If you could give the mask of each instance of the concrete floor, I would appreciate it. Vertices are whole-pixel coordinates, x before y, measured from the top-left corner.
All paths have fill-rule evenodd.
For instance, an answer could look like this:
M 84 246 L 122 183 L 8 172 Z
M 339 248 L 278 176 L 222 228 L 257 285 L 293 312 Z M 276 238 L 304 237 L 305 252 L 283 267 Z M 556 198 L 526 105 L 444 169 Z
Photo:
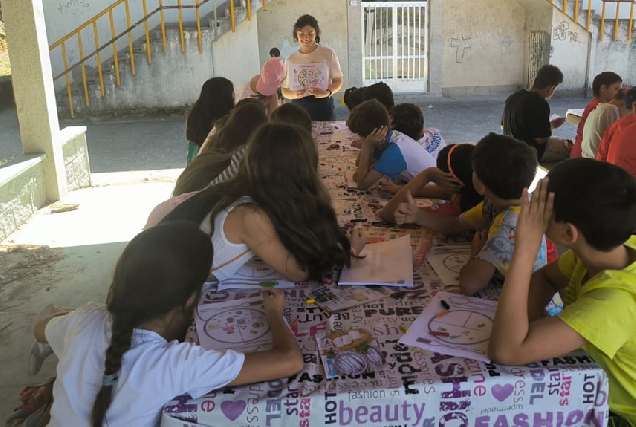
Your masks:
M 78 203 L 80 209 L 53 215 L 48 207 L 38 211 L 27 224 L 0 245 L 0 379 L 0 420 L 8 415 L 18 403 L 18 392 L 27 384 L 43 382 L 47 377 L 55 375 L 56 357 L 49 357 L 38 377 L 26 376 L 28 352 L 33 341 L 32 328 L 38 313 L 47 305 L 53 303 L 73 308 L 89 301 L 104 301 L 109 285 L 114 264 L 127 242 L 142 229 L 148 214 L 155 205 L 169 197 L 174 182 L 185 162 L 185 145 L 183 135 L 183 118 L 173 118 L 88 124 L 88 143 L 95 187 L 72 192 L 60 203 Z M 445 139 L 450 142 L 474 142 L 490 131 L 498 131 L 504 97 L 499 98 L 425 99 L 417 103 L 423 107 L 427 125 L 440 128 Z M 21 150 L 15 112 L 6 110 L 0 114 L 0 159 L 17 155 Z M 584 99 L 551 100 L 553 112 L 564 116 L 567 108 L 581 108 L 587 103 Z M 559 136 L 573 138 L 576 128 L 567 124 L 557 132 Z M 6 251 L 20 245 L 43 248 Z M 338 114 L 340 119 L 346 118 L 346 111 L 339 107 Z
M 185 167 L 185 117 L 168 117 L 167 118 L 143 119 L 125 121 L 75 122 L 87 126 L 87 141 L 92 172 L 100 173 L 136 170 L 154 170 Z M 499 127 L 505 96 L 490 97 L 440 98 L 416 97 L 411 96 L 405 101 L 396 96 L 396 102 L 412 102 L 422 107 L 425 116 L 426 126 L 438 128 L 447 142 L 475 142 L 489 132 L 501 132 Z M 8 109 L 0 112 L 0 161 L 22 153 L 16 110 Z M 564 117 L 568 108 L 584 108 L 588 101 L 584 99 L 554 99 L 550 101 L 552 112 Z M 575 125 L 566 124 L 554 134 L 559 136 L 573 138 L 576 131 Z M 347 116 L 346 108 L 337 104 L 337 118 L 343 121 Z M 63 122 L 60 126 L 64 127 L 72 123 Z

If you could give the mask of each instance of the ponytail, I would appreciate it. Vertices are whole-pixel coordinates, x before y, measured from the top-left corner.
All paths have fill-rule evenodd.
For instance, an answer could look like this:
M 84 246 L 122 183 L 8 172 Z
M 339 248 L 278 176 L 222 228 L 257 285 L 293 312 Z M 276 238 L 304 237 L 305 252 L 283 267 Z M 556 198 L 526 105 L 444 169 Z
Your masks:
M 121 368 L 123 355 L 130 349 L 133 330 L 133 326 L 124 321 L 113 319 L 111 342 L 106 352 L 105 363 L 105 369 L 101 387 L 95 399 L 91 416 L 91 423 L 92 427 L 102 427 L 104 422 L 105 417 L 112 400 L 113 389 L 116 385 L 118 374 Z

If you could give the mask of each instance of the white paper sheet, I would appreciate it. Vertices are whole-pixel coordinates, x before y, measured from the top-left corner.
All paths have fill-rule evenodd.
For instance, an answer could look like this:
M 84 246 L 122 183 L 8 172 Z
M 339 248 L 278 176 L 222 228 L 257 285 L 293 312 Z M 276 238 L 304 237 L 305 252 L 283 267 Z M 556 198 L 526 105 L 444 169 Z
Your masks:
M 254 257 L 241 267 L 234 276 L 227 280 L 220 282 L 219 286 L 219 290 L 232 289 L 257 289 L 262 287 L 293 288 L 294 283 L 286 279 L 272 268 L 267 265 L 261 258 Z
M 199 305 L 195 313 L 195 319 L 200 345 L 206 349 L 220 350 L 231 349 L 241 352 L 251 352 L 272 349 L 271 329 L 266 319 L 264 307 L 261 296 L 234 301 L 227 301 L 222 304 L 213 304 Z
M 360 254 L 367 258 L 355 260 L 351 267 L 343 270 L 338 283 L 340 285 L 375 285 L 409 287 L 413 287 L 413 255 L 410 240 L 410 235 L 407 234 L 395 239 L 366 245 Z
M 328 90 L 328 71 L 326 63 L 313 63 L 309 64 L 289 64 L 289 89 L 292 91 L 299 91 L 304 89 L 308 90 L 310 89 L 319 88 L 324 90 Z
M 399 342 L 408 345 L 435 352 L 489 362 L 487 354 L 487 349 L 497 305 L 496 301 L 458 295 L 447 292 L 439 291 L 416 320 L 408 329 L 408 333 L 401 337 Z M 443 299 L 450 307 L 447 314 L 436 317 L 447 310 L 441 305 Z M 431 330 L 448 334 L 448 336 L 431 336 Z
M 435 271 L 444 284 L 448 286 L 459 286 L 459 273 L 461 269 L 468 261 L 470 257 L 471 245 L 445 245 L 443 246 L 433 246 L 427 254 L 426 258 L 428 262 Z

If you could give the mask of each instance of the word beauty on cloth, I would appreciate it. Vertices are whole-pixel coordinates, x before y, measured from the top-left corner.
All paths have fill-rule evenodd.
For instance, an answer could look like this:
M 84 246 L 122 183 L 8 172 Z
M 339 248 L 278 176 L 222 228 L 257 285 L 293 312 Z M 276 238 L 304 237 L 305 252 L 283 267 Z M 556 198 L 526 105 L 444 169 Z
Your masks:
M 337 426 L 349 426 L 382 425 L 376 423 L 384 423 L 388 425 L 393 422 L 404 421 L 409 426 L 422 426 L 424 419 L 426 403 L 403 401 L 400 403 L 391 403 L 382 405 L 360 406 L 348 406 L 344 400 L 338 401 L 337 416 Z M 396 427 L 404 424 L 394 424 Z M 329 424 L 328 420 L 325 424 Z
M 497 302 L 478 298 L 466 297 L 446 292 L 439 291 L 409 329 L 409 333 L 400 338 L 399 342 L 408 345 L 440 353 L 489 362 L 487 351 Z M 444 309 L 442 301 L 446 302 L 450 309 Z
M 413 253 L 410 241 L 410 236 L 407 234 L 397 238 L 381 242 L 366 245 L 360 254 L 365 259 L 358 259 L 353 262 L 350 268 L 343 269 L 341 276 L 338 282 L 339 285 L 359 285 L 363 286 L 372 285 L 396 286 L 409 288 L 413 286 Z

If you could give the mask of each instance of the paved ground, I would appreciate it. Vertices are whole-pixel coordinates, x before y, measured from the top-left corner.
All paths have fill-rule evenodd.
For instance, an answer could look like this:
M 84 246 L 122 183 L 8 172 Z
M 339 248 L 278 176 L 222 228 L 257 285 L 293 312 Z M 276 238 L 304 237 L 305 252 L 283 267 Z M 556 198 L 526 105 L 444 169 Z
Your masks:
M 155 170 L 185 167 L 185 117 L 170 117 L 168 118 L 109 122 L 87 123 L 87 138 L 92 172 L 113 172 L 135 170 Z M 460 99 L 454 98 L 409 100 L 423 107 L 427 126 L 439 128 L 447 142 L 475 142 L 489 132 L 500 132 L 499 126 L 505 97 L 473 97 Z M 16 114 L 14 110 L 6 110 L 0 113 L 0 161 L 22 153 Z M 550 101 L 553 113 L 563 116 L 568 108 L 583 108 L 588 102 L 584 99 L 555 99 Z M 556 134 L 565 137 L 574 138 L 575 126 L 566 123 Z M 347 114 L 346 109 L 339 105 L 337 111 L 339 120 L 344 120 Z
M 152 207 L 169 196 L 180 167 L 185 166 L 184 118 L 174 118 L 88 124 L 88 143 L 95 187 L 73 192 L 63 199 L 60 203 L 78 203 L 78 210 L 53 215 L 47 207 L 38 211 L 29 222 L 0 245 L 0 395 L 0 419 L 5 418 L 18 403 L 18 391 L 27 384 L 43 382 L 46 378 L 55 375 L 56 357 L 49 357 L 38 377 L 26 376 L 27 355 L 32 343 L 32 327 L 38 313 L 47 305 L 53 303 L 73 307 L 92 301 L 104 301 L 117 258 L 128 241 L 141 230 Z M 439 127 L 448 142 L 472 142 L 491 131 L 498 131 L 503 98 L 473 99 L 433 100 L 419 103 L 423 106 L 428 126 Z M 15 112 L 6 110 L 0 114 L 0 159 L 20 154 L 21 149 Z M 581 99 L 552 101 L 553 112 L 564 115 L 567 108 L 583 107 L 586 101 Z M 576 127 L 566 124 L 557 134 L 572 138 Z M 347 112 L 339 108 L 339 117 L 343 120 Z

